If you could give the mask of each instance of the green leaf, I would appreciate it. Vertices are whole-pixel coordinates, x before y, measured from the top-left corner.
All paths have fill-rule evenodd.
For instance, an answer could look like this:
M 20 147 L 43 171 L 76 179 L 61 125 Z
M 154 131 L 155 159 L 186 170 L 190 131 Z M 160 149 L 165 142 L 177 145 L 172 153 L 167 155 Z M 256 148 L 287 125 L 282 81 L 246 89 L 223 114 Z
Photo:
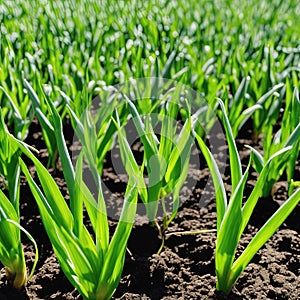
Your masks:
M 260 153 L 255 149 L 252 147 L 248 145 L 244 146 L 248 148 L 251 150 L 251 157 L 254 164 L 254 169 L 255 167 L 256 172 L 260 174 L 264 166 L 264 160 Z
M 227 208 L 227 198 L 224 183 L 218 167 L 216 162 L 212 154 L 200 136 L 196 133 L 194 133 L 197 140 L 198 144 L 205 159 L 209 169 L 211 173 L 214 186 L 216 195 L 216 199 L 217 221 L 217 230 L 219 231 L 225 212 Z
M 220 229 L 217 234 L 216 253 L 216 271 L 218 280 L 217 283 L 217 289 L 227 292 L 228 284 L 228 279 L 231 277 L 230 270 L 233 263 L 240 236 L 243 231 L 242 225 L 243 221 L 242 208 L 242 201 L 244 188 L 248 177 L 249 169 L 251 161 L 250 160 L 248 167 L 231 197 L 229 204 L 221 224 Z
M 283 149 L 282 149 L 274 154 L 265 164 L 259 176 L 254 188 L 251 193 L 249 197 L 243 207 L 243 231 L 246 226 L 247 225 L 250 218 L 259 198 L 263 195 L 263 191 L 262 187 L 264 187 L 268 178 L 268 177 L 273 170 L 274 166 L 274 161 L 276 164 L 276 160 L 280 161 L 285 159 L 289 154 L 291 149 L 293 149 L 291 147 L 287 147 Z
M 242 176 L 242 172 L 241 163 L 238 152 L 233 135 L 231 128 L 226 112 L 224 105 L 221 99 L 217 99 L 222 111 L 222 115 L 223 125 L 225 129 L 228 144 L 229 150 L 231 175 L 232 189 L 234 193 L 235 189 L 240 181 Z
M 126 191 L 125 198 L 122 211 L 118 225 L 112 239 L 105 257 L 105 261 L 103 266 L 103 270 L 97 287 L 97 296 L 101 299 L 110 299 L 114 292 L 120 280 L 123 268 L 126 250 L 127 243 L 134 221 L 136 210 L 137 201 L 137 197 L 138 193 L 135 185 L 131 187 L 129 185 Z

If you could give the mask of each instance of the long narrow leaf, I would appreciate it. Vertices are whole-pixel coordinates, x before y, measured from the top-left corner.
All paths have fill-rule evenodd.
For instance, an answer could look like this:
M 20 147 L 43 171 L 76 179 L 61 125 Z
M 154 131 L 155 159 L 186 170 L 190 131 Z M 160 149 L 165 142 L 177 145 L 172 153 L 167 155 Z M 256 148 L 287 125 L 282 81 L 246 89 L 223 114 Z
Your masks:
M 238 152 L 233 135 L 231 128 L 226 112 L 225 107 L 221 99 L 217 99 L 222 111 L 223 125 L 225 129 L 228 144 L 229 150 L 230 163 L 231 175 L 232 188 L 232 192 L 234 192 L 242 176 L 242 172 L 241 163 Z

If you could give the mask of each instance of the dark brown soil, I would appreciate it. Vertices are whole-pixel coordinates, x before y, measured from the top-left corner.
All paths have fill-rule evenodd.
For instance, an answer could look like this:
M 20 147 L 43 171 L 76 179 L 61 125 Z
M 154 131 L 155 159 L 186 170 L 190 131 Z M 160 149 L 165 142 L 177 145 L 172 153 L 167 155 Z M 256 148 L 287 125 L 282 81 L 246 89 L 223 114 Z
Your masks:
M 135 224 L 128 245 L 128 250 L 121 282 L 115 294 L 114 299 L 264 299 L 300 299 L 300 205 L 294 211 L 276 233 L 256 255 L 240 278 L 229 296 L 225 296 L 215 290 L 216 277 L 214 270 L 214 251 L 216 235 L 212 233 L 199 235 L 181 236 L 172 236 L 167 240 L 163 252 L 159 255 L 155 254 L 160 246 L 160 242 L 156 229 L 147 224 Z M 22 224 L 33 236 L 39 245 L 40 259 L 34 276 L 27 285 L 26 290 L 19 292 L 7 286 L 4 275 L 0 281 L 0 300 L 27 299 L 82 299 L 70 284 L 60 269 L 40 219 L 36 205 L 28 187 L 22 178 L 21 203 Z M 204 164 L 200 174 L 191 172 L 188 176 L 199 176 L 199 180 L 191 197 L 184 202 L 176 218 L 170 227 L 169 231 L 195 230 L 216 228 L 215 200 L 212 187 L 205 188 L 205 195 L 199 200 L 208 177 L 208 172 Z M 287 197 L 287 185 L 283 178 L 275 187 L 274 197 L 265 198 L 260 200 L 256 208 L 239 246 L 239 252 L 243 249 L 257 231 Z M 238 138 L 238 147 L 246 165 L 249 151 L 244 148 L 243 144 L 251 144 L 249 129 L 245 129 Z M 40 149 L 44 147 L 38 125 L 34 123 L 28 143 Z M 34 257 L 33 246 L 24 238 L 27 263 L 30 269 Z M 105 178 L 107 184 L 116 185 L 114 181 L 116 176 L 112 172 L 110 167 L 106 165 Z M 57 171 L 54 177 L 66 196 L 66 188 L 61 172 Z M 256 173 L 252 172 L 248 181 L 247 190 L 248 195 L 255 183 Z M 47 161 L 46 153 L 44 149 L 41 153 L 41 159 Z M 225 173 L 228 190 L 230 190 L 229 176 Z M 300 167 L 298 162 L 296 177 L 300 175 Z M 68 130 L 66 135 L 71 140 Z

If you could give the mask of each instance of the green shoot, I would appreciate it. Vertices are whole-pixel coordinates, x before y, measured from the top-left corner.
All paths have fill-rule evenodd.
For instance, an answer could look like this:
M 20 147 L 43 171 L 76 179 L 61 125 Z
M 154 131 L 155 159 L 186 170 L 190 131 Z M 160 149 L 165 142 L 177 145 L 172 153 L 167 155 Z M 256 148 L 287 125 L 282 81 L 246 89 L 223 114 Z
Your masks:
M 118 285 L 122 272 L 126 250 L 126 246 L 134 220 L 137 201 L 137 191 L 134 182 L 131 178 L 125 194 L 124 204 L 119 223 L 111 240 L 109 242 L 109 230 L 104 199 L 101 188 L 100 176 L 94 173 L 98 190 L 97 201 L 82 180 L 82 174 L 83 160 L 85 156 L 90 165 L 92 172 L 97 170 L 93 160 L 94 150 L 87 140 L 77 161 L 75 169 L 73 168 L 63 135 L 61 119 L 52 103 L 48 102 L 53 126 L 55 130 L 58 148 L 70 197 L 70 209 L 68 206 L 53 178 L 41 163 L 21 141 L 15 140 L 19 145 L 24 153 L 31 159 L 35 166 L 38 177 L 41 184 L 41 189 L 33 180 L 24 162 L 20 160 L 21 168 L 26 177 L 39 208 L 43 223 L 63 271 L 69 280 L 84 298 L 91 300 L 110 299 Z M 88 231 L 83 219 L 83 206 L 85 206 L 94 232 L 94 240 Z
M 263 194 L 263 187 L 274 168 L 288 157 L 292 151 L 292 147 L 288 146 L 280 150 L 271 156 L 262 168 L 255 186 L 243 205 L 244 188 L 246 183 L 251 162 L 257 160 L 253 151 L 251 151 L 251 157 L 246 171 L 242 174 L 240 159 L 237 150 L 223 102 L 220 99 L 219 103 L 223 113 L 223 124 L 225 128 L 229 148 L 230 164 L 232 183 L 232 193 L 228 200 L 225 191 L 225 186 L 214 158 L 200 136 L 195 133 L 200 148 L 207 162 L 211 172 L 216 194 L 217 222 L 217 233 L 216 256 L 215 263 L 217 279 L 217 289 L 229 294 L 233 286 L 243 271 L 256 253 L 267 241 L 274 233 L 292 211 L 300 200 L 300 189 L 296 190 L 278 210 L 273 215 L 254 237 L 240 256 L 235 260 L 236 251 L 239 241 L 247 225 L 258 200 Z
M 156 224 L 159 229 L 163 245 L 166 232 L 170 223 L 175 217 L 179 208 L 180 196 L 180 192 L 188 173 L 190 156 L 191 149 L 194 141 L 192 134 L 192 130 L 195 116 L 190 115 L 189 108 L 184 111 L 187 112 L 183 126 L 178 131 L 176 123 L 177 118 L 180 112 L 180 104 L 173 99 L 179 99 L 178 95 L 182 86 L 178 85 L 173 92 L 172 101 L 164 101 L 160 111 L 158 110 L 156 114 L 152 113 L 144 115 L 140 115 L 137 110 L 136 103 L 127 98 L 127 102 L 133 119 L 134 124 L 141 142 L 144 147 L 144 157 L 142 166 L 138 166 L 127 139 L 125 130 L 121 124 L 116 110 L 116 119 L 114 122 L 117 129 L 120 144 L 121 156 L 126 171 L 131 177 L 135 177 L 138 185 L 139 194 L 145 206 L 149 220 Z M 163 210 L 163 224 L 159 226 L 156 219 L 160 202 Z M 165 198 L 170 195 L 173 197 L 171 212 L 168 215 Z M 147 170 L 148 180 L 147 185 L 143 175 L 145 169 Z M 159 138 L 154 128 L 159 125 L 161 126 L 159 130 Z
M 43 137 L 49 154 L 48 167 L 50 166 L 55 168 L 57 156 L 57 145 L 55 137 L 54 130 L 51 124 L 48 119 L 49 119 L 47 110 L 47 106 L 45 100 L 45 95 L 39 83 L 38 85 L 38 89 L 41 96 L 40 99 L 28 81 L 24 78 L 24 85 L 28 92 L 30 98 L 32 102 L 32 105 L 35 111 L 36 116 L 41 124 Z
M 277 119 L 269 119 L 269 123 L 265 125 L 264 130 L 263 148 L 264 152 L 263 156 L 257 151 L 253 151 L 253 155 L 255 155 L 255 161 L 254 166 L 257 172 L 260 173 L 264 165 L 272 155 L 281 149 L 289 146 L 293 148 L 289 155 L 285 161 L 277 160 L 277 163 L 273 170 L 271 170 L 267 180 L 263 188 L 263 196 L 268 196 L 272 190 L 274 183 L 279 180 L 285 170 L 286 172 L 288 181 L 291 186 L 296 163 L 300 149 L 300 105 L 298 89 L 294 88 L 294 93 L 292 94 L 290 85 L 287 80 L 286 98 L 285 109 L 282 118 L 281 126 L 275 134 L 273 134 L 273 126 Z
M 9 196 L 9 199 L 0 188 L 0 260 L 5 267 L 8 280 L 15 288 L 22 289 L 32 276 L 36 266 L 38 258 L 38 251 L 36 243 L 32 236 L 20 225 L 19 201 L 20 197 L 20 171 L 19 162 L 20 150 L 18 146 L 11 138 L 4 124 L 1 109 L 0 110 L 0 138 L 1 150 L 0 161 L 0 175 L 6 179 Z M 27 274 L 25 259 L 21 241 L 21 231 L 24 232 L 34 245 L 36 251 L 34 264 L 30 275 Z

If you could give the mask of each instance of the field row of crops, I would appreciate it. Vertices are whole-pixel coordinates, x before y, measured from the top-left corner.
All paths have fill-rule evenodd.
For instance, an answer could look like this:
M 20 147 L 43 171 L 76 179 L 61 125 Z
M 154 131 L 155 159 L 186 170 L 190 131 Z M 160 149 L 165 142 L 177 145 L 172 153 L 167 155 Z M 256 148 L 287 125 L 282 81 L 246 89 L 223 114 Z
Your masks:
M 35 201 L 48 237 L 64 274 L 84 299 L 111 299 L 116 290 L 122 275 L 128 240 L 132 232 L 138 207 L 143 206 L 150 225 L 156 229 L 161 241 L 157 254 L 163 253 L 166 240 L 172 235 L 182 235 L 215 233 L 215 261 L 216 289 L 228 294 L 252 259 L 298 205 L 300 198 L 298 165 L 300 145 L 300 53 L 298 17 L 300 6 L 296 1 L 192 1 L 185 3 L 178 1 L 155 1 L 107 3 L 100 1 L 27 1 L 16 0 L 0 4 L 1 35 L 0 56 L 0 261 L 5 268 L 7 282 L 19 290 L 29 284 L 38 263 L 40 246 L 22 222 L 22 183 L 25 179 Z M 194 156 L 202 157 L 209 170 L 214 189 L 216 213 L 216 227 L 202 230 L 173 232 L 168 230 L 181 208 L 182 193 L 188 185 L 193 188 L 188 176 Z M 286 181 L 288 186 L 286 200 L 256 233 L 238 257 L 238 245 L 259 200 L 274 195 L 277 181 Z M 118 162 L 111 161 L 116 173 L 125 175 L 122 204 L 118 212 L 111 212 L 103 179 L 107 162 L 113 151 L 117 151 Z M 251 131 L 254 146 L 246 144 L 248 150 L 247 167 L 243 166 L 236 139 L 247 126 Z M 38 122 L 42 142 L 47 150 L 47 162 L 43 161 L 38 150 L 30 145 L 32 128 Z M 35 256 L 30 272 L 22 244 L 25 235 L 34 244 Z M 248 176 L 253 170 L 257 175 L 255 186 L 250 192 L 246 192 Z M 67 189 L 67 198 L 53 175 L 60 170 Z M 70 126 L 74 138 L 71 142 L 65 134 L 65 126 Z M 226 150 L 222 163 L 218 158 L 223 144 Z M 78 146 L 74 152 L 70 146 L 72 142 Z M 113 232 L 110 223 L 117 220 Z M 229 182 L 225 180 L 224 172 L 229 175 Z

